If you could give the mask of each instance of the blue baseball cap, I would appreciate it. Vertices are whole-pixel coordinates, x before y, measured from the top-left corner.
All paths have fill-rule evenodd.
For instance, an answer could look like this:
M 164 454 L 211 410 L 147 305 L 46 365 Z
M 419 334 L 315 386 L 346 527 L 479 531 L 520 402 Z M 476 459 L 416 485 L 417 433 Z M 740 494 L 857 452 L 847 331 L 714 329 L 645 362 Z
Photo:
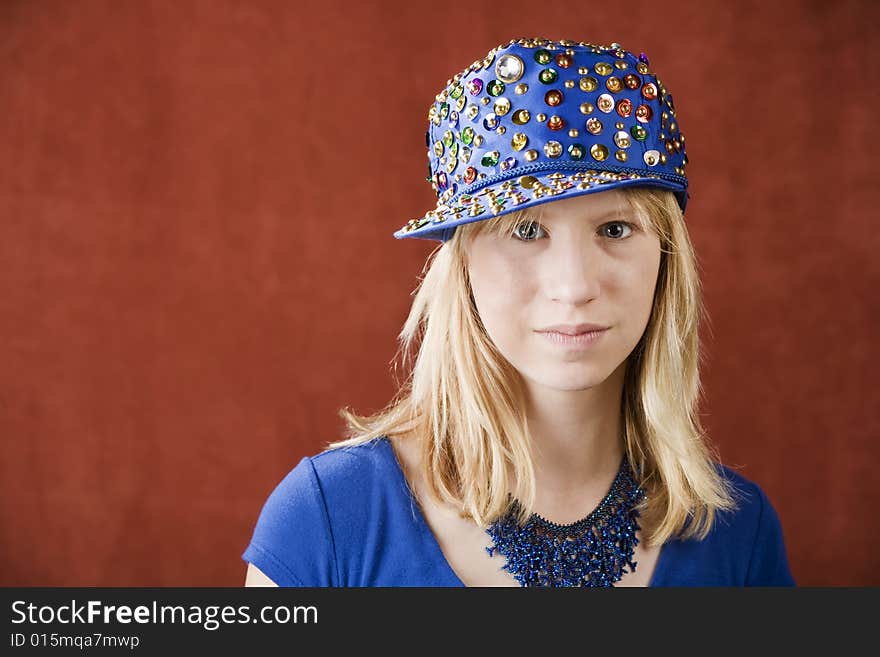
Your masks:
M 615 42 L 608 46 L 572 41 L 522 38 L 497 47 L 448 81 L 429 108 L 426 136 L 429 180 L 438 197 L 436 207 L 397 230 L 393 237 L 448 241 L 458 225 L 482 220 L 557 199 L 627 186 L 654 186 L 673 190 L 683 213 L 687 203 L 686 152 L 671 95 L 650 67 L 646 54 L 634 55 Z

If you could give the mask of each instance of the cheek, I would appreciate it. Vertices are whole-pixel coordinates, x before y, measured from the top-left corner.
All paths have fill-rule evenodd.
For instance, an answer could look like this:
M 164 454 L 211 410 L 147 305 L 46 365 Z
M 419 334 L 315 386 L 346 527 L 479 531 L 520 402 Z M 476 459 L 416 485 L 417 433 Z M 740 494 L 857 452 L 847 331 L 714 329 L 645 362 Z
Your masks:
M 525 317 L 535 291 L 535 279 L 521 263 L 515 264 L 509 259 L 497 255 L 490 257 L 481 257 L 478 263 L 470 268 L 470 277 L 475 303 L 482 322 L 493 341 L 500 344 L 520 330 L 520 318 Z
M 640 335 L 647 323 L 651 313 L 658 277 L 660 258 L 659 243 L 656 250 L 646 249 L 641 257 L 633 260 L 633 266 L 627 270 L 625 284 L 620 287 L 623 292 L 622 301 L 630 326 Z

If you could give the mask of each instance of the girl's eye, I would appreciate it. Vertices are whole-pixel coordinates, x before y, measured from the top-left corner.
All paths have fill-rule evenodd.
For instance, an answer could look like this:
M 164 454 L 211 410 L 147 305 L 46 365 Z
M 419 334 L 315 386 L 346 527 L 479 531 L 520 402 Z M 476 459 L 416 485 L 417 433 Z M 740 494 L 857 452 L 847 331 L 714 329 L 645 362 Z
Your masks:
M 626 238 L 633 232 L 634 228 L 632 224 L 622 221 L 614 221 L 604 224 L 601 228 L 604 234 L 607 234 L 613 240 L 619 241 Z M 604 233 L 604 228 L 609 227 L 615 227 L 611 234 Z M 621 231 L 625 228 L 631 232 L 621 236 Z
M 543 231 L 543 228 L 538 223 L 526 221 L 519 224 L 513 229 L 513 237 L 520 241 L 535 241 L 535 235 L 537 231 Z
M 631 235 L 634 229 L 633 224 L 623 221 L 615 221 L 606 223 L 599 228 L 603 235 L 608 237 L 613 241 L 621 241 Z M 513 229 L 513 237 L 520 241 L 534 241 L 538 238 L 537 234 L 544 231 L 543 227 L 536 222 L 531 222 L 527 221 L 519 224 Z M 605 229 L 609 227 L 613 228 L 609 232 Z

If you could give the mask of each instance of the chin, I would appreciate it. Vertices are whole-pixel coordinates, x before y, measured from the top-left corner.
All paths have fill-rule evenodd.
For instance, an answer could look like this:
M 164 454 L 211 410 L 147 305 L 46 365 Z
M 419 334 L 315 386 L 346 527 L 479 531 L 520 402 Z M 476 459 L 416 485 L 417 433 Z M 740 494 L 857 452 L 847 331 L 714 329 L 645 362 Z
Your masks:
M 574 372 L 544 372 L 533 378 L 537 382 L 546 387 L 558 390 L 569 391 L 583 391 L 600 385 L 608 378 L 607 373 L 597 373 L 594 368 L 578 368 L 582 371 Z

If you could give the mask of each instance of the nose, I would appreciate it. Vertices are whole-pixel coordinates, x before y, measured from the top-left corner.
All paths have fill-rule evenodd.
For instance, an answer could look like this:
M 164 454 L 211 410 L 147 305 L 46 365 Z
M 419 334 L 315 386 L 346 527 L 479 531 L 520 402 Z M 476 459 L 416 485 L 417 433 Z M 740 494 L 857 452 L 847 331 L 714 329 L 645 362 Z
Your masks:
M 567 236 L 567 239 L 557 240 L 544 254 L 547 258 L 545 263 L 546 267 L 545 289 L 548 297 L 554 301 L 570 305 L 582 305 L 597 297 L 601 289 L 602 255 L 599 248 L 586 236 Z

